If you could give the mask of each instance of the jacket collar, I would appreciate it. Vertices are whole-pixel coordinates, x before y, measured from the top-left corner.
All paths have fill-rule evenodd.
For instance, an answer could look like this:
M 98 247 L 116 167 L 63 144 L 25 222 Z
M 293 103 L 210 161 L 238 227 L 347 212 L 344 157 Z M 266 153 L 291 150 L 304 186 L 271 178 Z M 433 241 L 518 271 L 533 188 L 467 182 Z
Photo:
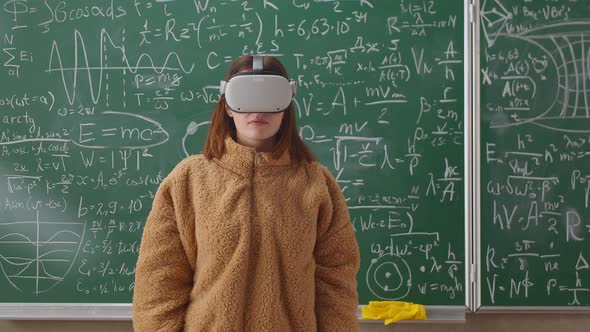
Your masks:
M 237 172 L 245 176 L 251 175 L 254 168 L 262 167 L 265 168 L 275 166 L 283 166 L 292 164 L 288 149 L 277 159 L 273 159 L 270 152 L 257 152 L 255 148 L 250 147 L 239 144 L 230 136 L 225 139 L 225 152 L 220 161 L 224 166 Z

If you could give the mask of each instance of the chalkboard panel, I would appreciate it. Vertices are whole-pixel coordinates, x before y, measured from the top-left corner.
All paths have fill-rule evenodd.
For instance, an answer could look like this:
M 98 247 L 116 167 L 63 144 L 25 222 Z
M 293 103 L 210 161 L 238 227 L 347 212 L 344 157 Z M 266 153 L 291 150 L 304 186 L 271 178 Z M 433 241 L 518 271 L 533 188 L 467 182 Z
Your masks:
M 362 256 L 358 287 L 361 304 L 373 300 L 404 300 L 435 305 L 464 305 L 463 120 L 463 5 L 461 1 L 227 1 L 187 1 L 157 3 L 152 1 L 38 1 L 7 1 L 0 12 L 1 60 L 0 123 L 0 303 L 130 303 L 140 238 L 155 190 L 174 165 L 188 155 L 200 152 L 218 94 L 218 85 L 229 65 L 239 54 L 263 53 L 277 56 L 300 86 L 295 103 L 301 136 L 337 178 L 349 205 Z
M 480 5 L 481 41 L 481 190 L 482 200 L 481 223 L 481 289 L 483 306 L 578 307 L 590 305 L 590 81 L 589 22 L 590 8 L 585 1 L 497 1 L 482 1 Z

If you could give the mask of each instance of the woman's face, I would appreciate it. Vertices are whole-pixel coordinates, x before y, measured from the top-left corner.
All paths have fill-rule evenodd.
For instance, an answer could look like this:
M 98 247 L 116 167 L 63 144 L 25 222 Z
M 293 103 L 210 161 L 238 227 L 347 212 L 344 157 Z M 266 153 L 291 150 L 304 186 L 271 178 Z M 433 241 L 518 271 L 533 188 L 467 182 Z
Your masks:
M 261 148 L 260 151 L 265 150 L 271 150 L 274 144 L 274 137 L 280 128 L 284 112 L 274 113 L 242 113 L 234 112 L 226 106 L 226 112 L 233 120 L 236 128 L 237 140 L 241 144 L 257 148 Z

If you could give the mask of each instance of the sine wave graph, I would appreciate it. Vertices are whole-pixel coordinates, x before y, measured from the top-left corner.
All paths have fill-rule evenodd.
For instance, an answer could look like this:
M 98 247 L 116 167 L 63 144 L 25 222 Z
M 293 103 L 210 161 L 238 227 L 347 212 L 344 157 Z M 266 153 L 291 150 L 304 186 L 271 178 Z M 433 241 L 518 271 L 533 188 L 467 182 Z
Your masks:
M 42 221 L 39 217 L 39 212 L 37 212 L 34 220 L 28 221 L 4 222 L 0 220 L 0 271 L 12 287 L 20 292 L 38 295 L 48 291 L 62 282 L 69 273 L 81 247 L 82 240 L 85 232 L 85 224 L 81 222 L 55 221 Z
M 185 66 L 176 52 L 168 52 L 161 65 L 157 65 L 152 57 L 146 53 L 141 53 L 133 65 L 131 64 L 124 45 L 115 43 L 104 27 L 100 32 L 98 54 L 93 56 L 97 65 L 92 65 L 83 34 L 75 28 L 73 37 L 74 39 L 73 48 L 60 45 L 59 41 L 53 40 L 52 42 L 47 73 L 59 72 L 69 104 L 74 104 L 81 72 L 86 74 L 90 96 L 95 104 L 99 103 L 104 79 L 108 79 L 108 72 L 112 71 L 136 73 L 141 70 L 148 70 L 160 74 L 165 71 L 181 71 L 189 75 L 194 69 L 194 63 Z M 73 50 L 71 57 L 74 66 L 68 67 L 63 64 L 63 55 L 61 49 Z M 107 50 L 114 50 L 114 52 L 107 53 Z M 119 62 L 115 65 L 106 62 L 112 63 Z

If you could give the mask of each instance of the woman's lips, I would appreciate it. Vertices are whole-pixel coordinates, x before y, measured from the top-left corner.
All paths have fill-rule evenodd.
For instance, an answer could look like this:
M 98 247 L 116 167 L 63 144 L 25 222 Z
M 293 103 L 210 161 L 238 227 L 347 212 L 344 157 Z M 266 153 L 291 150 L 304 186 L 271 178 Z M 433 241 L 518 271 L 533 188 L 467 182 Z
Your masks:
M 257 125 L 261 125 L 268 124 L 268 122 L 261 120 L 252 120 L 254 121 L 250 121 L 249 124 Z

